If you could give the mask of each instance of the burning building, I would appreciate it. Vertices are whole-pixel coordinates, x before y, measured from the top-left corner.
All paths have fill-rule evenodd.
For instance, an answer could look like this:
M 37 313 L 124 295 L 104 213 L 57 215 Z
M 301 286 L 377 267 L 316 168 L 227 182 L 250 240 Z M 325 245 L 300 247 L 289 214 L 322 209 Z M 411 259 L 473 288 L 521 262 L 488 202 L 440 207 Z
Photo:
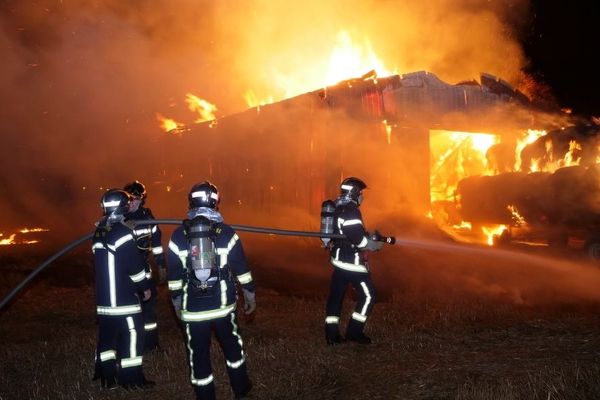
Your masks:
M 314 228 L 321 202 L 336 195 L 337 185 L 342 177 L 352 175 L 361 176 L 369 185 L 369 208 L 385 211 L 386 215 L 429 215 L 445 228 L 456 228 L 466 221 L 483 225 L 500 225 L 510 222 L 521 205 L 511 201 L 502 205 L 502 219 L 477 207 L 477 199 L 469 190 L 471 183 L 490 175 L 498 176 L 497 183 L 514 173 L 526 176 L 541 162 L 550 166 L 550 156 L 540 157 L 534 140 L 542 136 L 548 139 L 546 131 L 571 123 L 568 114 L 540 109 L 523 94 L 501 79 L 482 73 L 480 80 L 449 85 L 427 71 L 381 77 L 372 72 L 361 77 L 274 103 L 254 107 L 243 112 L 186 127 L 176 125 L 164 139 L 169 154 L 180 154 L 180 158 L 164 157 L 162 179 L 173 193 L 185 192 L 195 180 L 207 178 L 222 186 L 228 208 L 239 211 L 243 222 L 264 223 L 276 217 L 303 216 L 289 219 L 295 228 Z M 551 160 L 556 160 L 565 147 L 557 140 Z M 572 139 L 571 155 L 578 151 Z M 494 191 L 481 188 L 482 196 Z M 515 211 L 504 216 L 511 204 Z M 226 179 L 235 173 L 236 179 Z

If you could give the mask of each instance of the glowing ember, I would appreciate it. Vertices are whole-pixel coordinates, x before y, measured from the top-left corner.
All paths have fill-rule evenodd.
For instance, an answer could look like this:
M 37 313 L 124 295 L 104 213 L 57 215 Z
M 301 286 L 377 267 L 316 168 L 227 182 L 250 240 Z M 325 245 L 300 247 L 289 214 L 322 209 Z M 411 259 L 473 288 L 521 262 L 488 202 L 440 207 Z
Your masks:
M 24 228 L 19 230 L 20 233 L 40 232 L 44 232 L 49 231 L 49 229 L 39 228 Z

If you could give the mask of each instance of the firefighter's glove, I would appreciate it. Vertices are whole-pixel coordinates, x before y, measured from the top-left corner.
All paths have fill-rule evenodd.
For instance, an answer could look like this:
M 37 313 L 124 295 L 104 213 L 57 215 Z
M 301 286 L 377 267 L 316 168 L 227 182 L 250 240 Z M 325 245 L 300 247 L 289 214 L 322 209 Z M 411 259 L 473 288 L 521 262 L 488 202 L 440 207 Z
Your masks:
M 256 307 L 256 297 L 255 292 L 252 292 L 246 289 L 243 289 L 244 303 L 244 311 L 246 315 L 252 314 L 255 311 Z
M 182 295 L 177 295 L 179 296 L 173 296 L 171 300 L 176 313 L 177 313 L 178 317 L 180 315 L 182 304 Z
M 368 240 L 367 244 L 365 247 L 366 250 L 376 252 L 374 251 L 378 251 L 383 247 L 384 243 L 382 242 L 376 241 L 369 239 Z
M 150 299 L 151 295 L 151 290 L 149 289 L 147 289 L 143 291 L 142 296 L 142 300 L 144 301 L 148 301 Z
M 162 266 L 159 266 L 158 273 L 158 283 L 160 284 L 164 284 L 166 281 L 167 275 L 167 271 L 166 267 Z

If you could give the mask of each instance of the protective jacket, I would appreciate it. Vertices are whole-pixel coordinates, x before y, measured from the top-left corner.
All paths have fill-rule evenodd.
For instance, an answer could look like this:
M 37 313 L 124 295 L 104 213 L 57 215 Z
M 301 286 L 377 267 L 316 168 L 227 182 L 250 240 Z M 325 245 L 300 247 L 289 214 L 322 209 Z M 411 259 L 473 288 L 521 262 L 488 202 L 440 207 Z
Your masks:
M 233 312 L 236 305 L 236 278 L 243 288 L 253 292 L 255 288 L 251 273 L 247 265 L 242 245 L 237 234 L 229 225 L 221 222 L 214 222 L 212 227 L 219 277 L 218 281 L 207 291 L 198 290 L 194 283 L 193 273 L 190 265 L 189 250 L 189 241 L 183 226 L 178 227 L 174 232 L 169 243 L 168 258 L 168 285 L 173 297 L 183 296 L 181 307 L 181 319 L 186 322 L 206 321 L 224 317 Z
M 107 224 L 105 219 L 98 224 L 93 239 L 92 251 L 93 249 L 96 275 L 96 291 L 97 315 L 117 316 L 141 313 L 140 301 L 136 293 L 149 289 L 149 282 L 146 276 L 145 261 L 138 249 L 131 229 L 121 222 L 117 222 L 113 224 Z
M 367 245 L 369 239 L 364 227 L 361 213 L 356 203 L 352 201 L 345 203 L 338 203 L 335 210 L 334 217 L 334 234 L 342 234 L 346 236 L 346 239 L 335 239 L 330 251 L 331 257 L 331 263 L 337 268 L 352 272 L 368 273 L 368 269 L 363 251 Z

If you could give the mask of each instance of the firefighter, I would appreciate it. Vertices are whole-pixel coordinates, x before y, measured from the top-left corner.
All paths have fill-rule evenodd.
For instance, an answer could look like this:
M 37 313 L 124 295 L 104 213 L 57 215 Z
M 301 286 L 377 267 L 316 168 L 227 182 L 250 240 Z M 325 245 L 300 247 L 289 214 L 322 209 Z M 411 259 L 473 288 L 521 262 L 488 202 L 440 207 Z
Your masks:
M 189 204 L 188 219 L 172 233 L 168 251 L 168 285 L 171 292 L 173 305 L 177 314 L 183 322 L 186 335 L 191 374 L 191 381 L 198 399 L 215 399 L 215 388 L 210 360 L 210 347 L 212 331 L 214 331 L 224 354 L 230 383 L 236 398 L 243 398 L 250 390 L 252 386 L 247 373 L 246 358 L 236 319 L 236 279 L 242 287 L 245 314 L 251 314 L 256 307 L 254 282 L 246 261 L 241 241 L 233 229 L 223 221 L 223 217 L 218 210 L 219 194 L 217 187 L 208 181 L 193 186 L 188 196 Z
M 142 368 L 144 340 L 141 301 L 147 301 L 151 295 L 150 285 L 146 275 L 143 257 L 137 249 L 132 230 L 126 223 L 124 214 L 128 211 L 130 196 L 126 191 L 113 189 L 104 194 L 100 202 L 104 215 L 98 224 L 93 239 L 92 250 L 94 254 L 96 300 L 99 329 L 97 352 L 96 356 L 97 376 L 101 378 L 101 387 L 112 388 L 119 384 L 127 389 L 135 389 L 153 386 L 154 382 L 145 379 Z
M 144 258 L 146 274 L 150 283 L 151 296 L 150 299 L 142 303 L 142 314 L 144 321 L 145 346 L 144 351 L 151 351 L 159 347 L 156 306 L 157 300 L 157 292 L 156 285 L 152 277 L 152 270 L 150 262 L 150 254 L 152 254 L 158 267 L 159 283 L 163 283 L 166 279 L 166 270 L 162 244 L 161 243 L 161 231 L 158 225 L 139 225 L 134 231 L 134 235 L 139 250 Z M 124 186 L 124 190 L 130 194 L 132 198 L 130 202 L 129 211 L 127 218 L 133 220 L 143 220 L 154 219 L 151 210 L 144 206 L 147 196 L 147 192 L 145 186 L 137 180 Z
M 326 306 L 325 332 L 327 344 L 332 345 L 339 344 L 347 340 L 363 344 L 371 344 L 371 339 L 364 334 L 364 328 L 368 317 L 372 310 L 375 298 L 375 290 L 366 259 L 366 251 L 379 251 L 384 243 L 372 240 L 365 229 L 359 208 L 363 199 L 362 191 L 367 187 L 363 181 L 355 177 L 349 177 L 342 181 L 340 187 L 340 194 L 335 202 L 334 221 L 334 233 L 344 235 L 345 239 L 333 239 L 330 246 L 330 261 L 333 266 L 333 271 L 330 283 L 330 290 Z M 357 294 L 357 302 L 347 327 L 345 338 L 340 334 L 340 317 L 343 301 L 348 284 L 352 285 Z

